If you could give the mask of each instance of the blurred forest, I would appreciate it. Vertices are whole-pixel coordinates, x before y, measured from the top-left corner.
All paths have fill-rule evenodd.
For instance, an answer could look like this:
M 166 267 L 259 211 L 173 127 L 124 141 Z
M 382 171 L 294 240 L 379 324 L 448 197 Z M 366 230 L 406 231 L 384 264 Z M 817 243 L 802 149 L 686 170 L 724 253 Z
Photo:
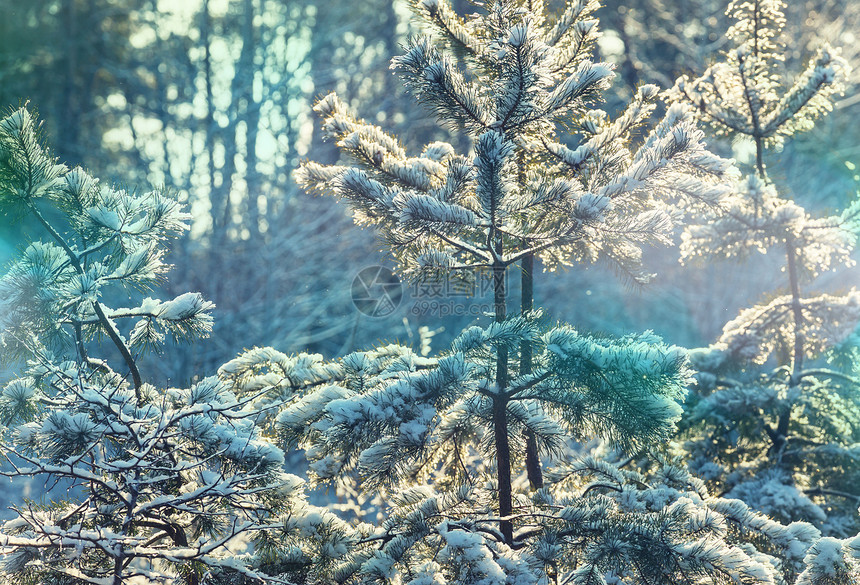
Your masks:
M 339 156 L 333 144 L 322 142 L 311 108 L 316 100 L 334 90 L 364 117 L 407 140 L 406 148 L 450 137 L 403 90 L 387 65 L 414 31 L 407 0 L 334 1 L 289 0 L 0 0 L 0 103 L 14 107 L 27 102 L 46 121 L 45 132 L 61 161 L 82 166 L 120 185 L 167 186 L 194 215 L 192 231 L 173 250 L 169 295 L 198 290 L 217 304 L 213 338 L 190 347 L 177 346 L 153 363 L 164 380 L 186 385 L 194 373 L 209 374 L 246 347 L 269 344 L 285 352 L 307 349 L 333 357 L 387 338 L 420 347 L 435 332 L 434 346 L 483 316 L 464 305 L 481 306 L 480 289 L 470 298 L 407 287 L 398 309 L 385 317 L 363 316 L 351 302 L 351 283 L 363 266 L 390 265 L 373 233 L 354 226 L 343 205 L 300 192 L 290 175 L 303 158 L 334 164 Z M 780 264 L 758 255 L 740 264 L 681 267 L 675 250 L 655 250 L 648 263 L 657 276 L 652 285 L 630 289 L 601 265 L 548 279 L 538 287 L 544 297 L 535 300 L 553 317 L 580 324 L 580 328 L 615 333 L 652 329 L 670 342 L 691 347 L 712 342 L 726 321 L 773 286 Z M 843 208 L 856 193 L 860 179 L 860 96 L 860 4 L 846 0 L 809 0 L 790 3 L 786 31 L 793 50 L 785 57 L 791 71 L 825 40 L 837 45 L 855 69 L 849 87 L 831 115 L 767 161 L 769 174 L 809 209 Z M 726 0 L 608 0 L 598 14 L 603 32 L 599 57 L 617 63 L 616 104 L 622 104 L 639 84 L 656 83 L 667 89 L 679 74 L 702 71 L 724 42 Z M 0 227 L 0 262 L 25 243 L 26 224 L 9 216 Z M 746 161 L 753 153 L 748 144 L 710 141 L 714 151 Z M 846 288 L 860 281 L 855 274 L 830 274 L 830 288 Z M 475 10 L 471 2 L 454 2 L 463 15 Z

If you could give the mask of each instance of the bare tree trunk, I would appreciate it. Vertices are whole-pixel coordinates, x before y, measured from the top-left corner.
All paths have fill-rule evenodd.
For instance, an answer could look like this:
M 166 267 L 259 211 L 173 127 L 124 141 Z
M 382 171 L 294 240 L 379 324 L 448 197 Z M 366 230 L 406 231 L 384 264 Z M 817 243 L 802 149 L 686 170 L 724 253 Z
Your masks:
M 796 264 L 797 260 L 794 242 L 790 239 L 787 243 L 787 264 L 792 301 L 793 327 L 792 371 L 789 383 L 789 395 L 793 389 L 800 386 L 801 382 L 804 358 L 803 319 L 799 281 Z M 779 458 L 788 438 L 791 413 L 791 404 L 787 404 L 784 411 L 780 414 L 773 440 L 775 453 Z
M 510 450 L 507 419 L 507 399 L 505 392 L 508 382 L 508 349 L 500 345 L 497 349 L 496 374 L 496 386 L 493 403 L 494 438 L 496 451 L 499 507 L 499 514 L 501 518 L 509 517 L 512 513 L 512 491 Z M 505 266 L 497 261 L 493 266 L 493 274 L 495 309 L 495 320 L 500 323 L 506 319 Z M 513 528 L 510 520 L 502 520 L 499 525 L 505 542 L 510 545 L 513 541 Z M 501 240 L 496 243 L 496 253 L 499 258 L 502 254 Z
M 78 81 L 80 63 L 79 46 L 81 35 L 79 31 L 79 18 L 77 0 L 65 0 L 63 4 L 64 30 L 63 34 L 64 38 L 63 49 L 65 53 L 65 69 L 63 79 L 63 85 L 59 125 L 61 140 L 61 144 L 65 146 L 66 152 L 60 154 L 67 160 L 80 161 L 79 147 L 80 131 L 80 95 Z
M 212 223 L 212 245 L 220 241 L 223 231 L 227 228 L 223 224 L 225 202 L 222 194 L 215 184 L 215 162 L 214 158 L 215 136 L 214 107 L 212 80 L 212 71 L 210 47 L 211 43 L 211 19 L 209 11 L 209 0 L 202 0 L 201 11 L 200 38 L 203 49 L 203 71 L 206 90 L 206 114 L 203 127 L 208 164 L 208 173 L 210 205 L 210 212 Z
M 255 101 L 254 90 L 255 79 L 258 71 L 254 63 L 257 45 L 256 32 L 254 26 L 254 17 L 256 12 L 254 0 L 244 0 L 243 31 L 243 46 L 239 64 L 240 71 L 244 68 L 250 72 L 250 76 L 246 81 L 243 94 L 245 98 L 246 148 L 245 160 L 247 168 L 245 179 L 247 194 L 247 220 L 251 240 L 259 240 L 260 232 L 260 215 L 258 203 L 260 185 L 259 176 L 256 169 L 257 163 L 256 143 L 259 130 L 260 116 L 260 103 Z
M 526 442 L 526 470 L 530 485 L 533 490 L 539 489 L 543 487 L 541 464 L 535 434 L 530 430 L 526 430 L 525 434 Z M 521 260 L 521 310 L 524 315 L 533 310 L 533 288 L 534 254 L 528 254 Z M 520 348 L 520 375 L 532 373 L 532 348 L 531 341 L 521 341 Z

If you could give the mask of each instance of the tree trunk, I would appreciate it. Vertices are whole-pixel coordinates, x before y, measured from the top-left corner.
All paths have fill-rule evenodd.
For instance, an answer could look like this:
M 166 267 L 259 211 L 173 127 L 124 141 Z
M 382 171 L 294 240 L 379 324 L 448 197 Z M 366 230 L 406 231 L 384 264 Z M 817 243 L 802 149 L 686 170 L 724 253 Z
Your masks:
M 511 465 L 507 418 L 507 398 L 504 393 L 508 383 L 508 351 L 506 347 L 498 347 L 496 367 L 496 391 L 493 402 L 493 417 L 495 446 L 496 450 L 499 508 L 499 516 L 504 518 L 512 515 Z M 495 320 L 502 323 L 506 317 L 505 266 L 498 261 L 493 266 L 493 274 L 495 309 Z M 513 528 L 510 520 L 501 520 L 500 530 L 506 543 L 510 545 L 513 541 Z M 501 241 L 496 244 L 497 256 L 501 257 Z
M 224 215 L 224 202 L 219 189 L 215 185 L 215 172 L 214 149 L 215 143 L 214 100 L 212 82 L 212 71 L 210 50 L 211 40 L 211 20 L 208 0 L 203 0 L 201 7 L 201 20 L 200 29 L 201 43 L 203 47 L 203 71 L 206 90 L 206 115 L 204 119 L 203 129 L 208 163 L 208 176 L 212 238 L 212 246 L 220 241 L 221 232 L 226 227 L 221 224 L 221 220 Z
M 260 235 L 260 215 L 258 201 L 260 194 L 260 182 L 257 170 L 257 159 L 256 144 L 259 130 L 260 118 L 260 104 L 255 100 L 254 85 L 258 70 L 254 63 L 257 46 L 256 31 L 253 24 L 255 12 L 254 0 L 245 0 L 244 9 L 242 62 L 252 73 L 244 90 L 245 100 L 245 120 L 247 128 L 245 161 L 247 166 L 245 181 L 247 193 L 248 225 L 251 240 L 257 240 Z M 262 79 L 263 72 L 259 71 Z
M 804 343 L 802 331 L 803 319 L 799 281 L 796 264 L 797 260 L 794 243 L 790 238 L 786 246 L 786 257 L 792 301 L 793 325 L 792 369 L 789 384 L 789 393 L 800 385 L 804 358 Z M 791 404 L 787 404 L 779 416 L 777 427 L 771 438 L 773 443 L 772 454 L 778 459 L 781 455 L 788 437 L 791 413 Z
M 58 124 L 60 128 L 61 145 L 65 150 L 61 153 L 66 160 L 81 161 L 80 143 L 81 99 L 78 79 L 80 74 L 80 58 L 79 45 L 81 38 L 77 0 L 66 0 L 63 4 L 64 32 L 65 65 L 64 78 L 61 100 L 61 114 Z
M 543 482 L 541 466 L 535 434 L 527 429 L 525 433 L 526 445 L 526 469 L 531 489 L 535 490 L 543 487 Z M 524 315 L 533 310 L 533 281 L 534 259 L 533 254 L 528 254 L 522 259 L 521 268 L 521 310 Z M 532 347 L 530 341 L 522 341 L 520 345 L 520 375 L 532 373 Z

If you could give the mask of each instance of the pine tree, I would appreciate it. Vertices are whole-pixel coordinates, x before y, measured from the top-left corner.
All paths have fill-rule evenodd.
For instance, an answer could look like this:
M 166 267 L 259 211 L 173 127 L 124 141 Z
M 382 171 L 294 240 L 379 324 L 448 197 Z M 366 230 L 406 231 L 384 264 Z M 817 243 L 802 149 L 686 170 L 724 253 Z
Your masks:
M 653 111 L 657 87 L 644 85 L 624 114 L 610 121 L 604 111 L 591 109 L 614 75 L 611 64 L 590 62 L 592 44 L 597 40 L 596 21 L 591 18 L 597 2 L 572 3 L 551 27 L 541 5 L 530 11 L 514 3 L 494 3 L 482 26 L 464 22 L 444 3 L 427 2 L 419 5 L 429 23 L 439 30 L 463 60 L 462 70 L 451 55 L 441 54 L 426 37 L 412 43 L 409 52 L 391 63 L 415 94 L 449 124 L 474 140 L 474 159 L 456 154 L 451 144 L 429 144 L 420 158 L 408 157 L 396 139 L 378 128 L 355 119 L 333 93 L 315 107 L 326 118 L 324 132 L 362 166 L 345 168 L 306 163 L 297 174 L 298 182 L 313 191 L 330 189 L 353 205 L 358 223 L 378 225 L 389 242 L 405 277 L 435 277 L 441 272 L 455 272 L 467 278 L 480 269 L 492 273 L 497 323 L 507 318 L 506 270 L 519 261 L 522 278 L 521 315 L 526 316 L 533 306 L 533 275 L 535 255 L 549 268 L 602 258 L 613 260 L 621 272 L 640 282 L 649 279 L 640 269 L 642 246 L 668 241 L 673 227 L 665 201 L 651 194 L 672 195 L 688 206 L 715 203 L 725 192 L 715 184 L 731 167 L 702 148 L 701 137 L 682 107 L 671 110 L 634 152 L 627 144 Z M 527 430 L 528 477 L 534 488 L 542 485 L 533 434 Z M 566 125 L 579 129 L 579 143 L 574 150 L 561 143 L 555 128 Z M 497 380 L 504 388 L 508 380 L 508 347 L 497 352 Z M 519 373 L 531 373 L 530 341 L 520 346 Z M 495 404 L 497 429 L 505 428 L 503 399 Z M 498 433 L 497 453 L 508 459 L 503 433 Z M 482 85 L 468 79 L 490 79 Z
M 0 283 L 3 354 L 28 358 L 26 374 L 5 386 L 1 396 L 3 474 L 69 482 L 73 488 L 50 504 L 26 503 L 0 529 L 1 579 L 37 583 L 411 583 L 717 584 L 846 585 L 857 580 L 860 539 L 824 538 L 810 523 L 779 524 L 739 501 L 713 497 L 703 483 L 659 451 L 673 431 L 691 373 L 685 352 L 648 333 L 617 338 L 583 334 L 567 324 L 553 324 L 532 307 L 535 262 L 551 268 L 607 259 L 634 281 L 648 280 L 642 265 L 642 248 L 668 241 L 684 210 L 739 206 L 722 183 L 732 175 L 732 165 L 706 152 L 691 109 L 674 104 L 651 132 L 640 132 L 654 108 L 657 87 L 644 85 L 617 119 L 594 108 L 613 75 L 611 66 L 589 60 L 597 35 L 596 2 L 572 0 L 554 18 L 540 1 L 494 0 L 472 18 L 462 18 L 443 0 L 422 0 L 415 7 L 442 39 L 417 38 L 393 64 L 412 91 L 471 146 L 466 155 L 443 143 L 429 144 L 419 157 L 408 157 L 395 138 L 351 115 L 334 95 L 320 101 L 326 132 L 351 159 L 343 167 L 306 163 L 297 178 L 308 189 L 332 193 L 349 201 L 359 221 L 376 227 L 388 239 L 402 274 L 415 278 L 492 276 L 495 300 L 491 323 L 463 331 L 449 348 L 430 358 L 393 343 L 327 362 L 315 354 L 286 355 L 270 348 L 249 350 L 186 390 L 148 385 L 138 365 L 141 353 L 161 347 L 165 335 L 188 340 L 208 332 L 213 306 L 191 292 L 165 302 L 146 297 L 127 308 L 110 308 L 117 299 L 134 298 L 120 286 L 148 289 L 164 274 L 164 245 L 188 219 L 160 190 L 140 195 L 101 186 L 84 171 L 60 166 L 41 145 L 35 123 L 23 109 L 0 121 L 0 204 L 35 217 L 49 237 L 27 247 Z M 349 522 L 306 504 L 297 478 L 283 472 L 283 451 L 270 441 L 306 448 L 313 485 L 360 478 L 363 490 L 383 492 L 386 517 L 380 523 Z M 567 443 L 601 437 L 625 459 L 568 458 Z M 520 311 L 510 311 L 506 275 L 517 270 L 522 278 Z M 648 476 L 636 470 L 633 459 L 650 462 Z
M 318 103 L 325 134 L 338 142 L 349 164 L 330 166 L 307 162 L 295 176 L 306 189 L 345 198 L 359 223 L 376 227 L 389 243 L 401 273 L 410 278 L 469 277 L 481 269 L 493 277 L 495 305 L 490 325 L 468 328 L 439 356 L 425 358 L 398 344 L 353 353 L 330 363 L 310 353 L 290 356 L 268 348 L 250 350 L 222 367 L 219 373 L 241 397 L 272 389 L 258 400 L 259 408 L 284 402 L 279 414 L 262 421 L 287 444 L 305 448 L 312 482 L 325 484 L 353 477 L 368 491 L 381 490 L 386 498 L 386 519 L 362 537 L 346 536 L 357 544 L 328 571 L 317 571 L 315 578 L 341 583 L 723 583 L 783 583 L 796 576 L 821 533 L 809 524 L 779 525 L 736 501 L 717 499 L 675 462 L 657 458 L 652 477 L 594 457 L 571 461 L 562 457 L 567 440 L 599 436 L 624 453 L 648 456 L 649 449 L 671 436 L 689 374 L 684 350 L 664 344 L 651 333 L 615 338 L 586 335 L 565 324 L 550 325 L 532 306 L 534 259 L 551 268 L 608 259 L 634 280 L 647 280 L 640 263 L 644 245 L 669 241 L 681 206 L 693 209 L 723 204 L 732 165 L 705 151 L 688 109 L 676 105 L 640 143 L 635 138 L 653 110 L 657 87 L 643 85 L 630 105 L 616 120 L 594 108 L 613 75 L 611 65 L 592 62 L 590 49 L 597 37 L 596 2 L 571 2 L 553 19 L 541 2 L 492 1 L 472 18 L 462 18 L 443 0 L 423 0 L 415 8 L 441 39 L 417 38 L 392 64 L 415 96 L 472 145 L 467 155 L 444 143 L 430 143 L 418 157 L 409 157 L 395 137 L 355 117 L 334 94 Z M 523 279 L 520 312 L 509 313 L 506 275 L 515 266 Z M 544 475 L 538 455 L 556 465 Z
M 15 518 L 0 525 L 0 579 L 4 583 L 200 583 L 241 578 L 256 582 L 271 580 L 264 571 L 266 546 L 260 545 L 243 555 L 250 539 L 264 541 L 269 530 L 290 537 L 301 534 L 304 521 L 330 522 L 335 519 L 306 507 L 301 479 L 283 472 L 284 452 L 261 437 L 254 423 L 260 413 L 246 407 L 251 398 L 238 399 L 218 377 L 205 377 L 190 388 L 157 389 L 146 381 L 137 364 L 143 352 L 162 347 L 165 335 L 187 341 L 209 334 L 213 305 L 194 292 L 164 302 L 147 297 L 135 305 L 115 308 L 107 302 L 130 297 L 126 289 L 149 289 L 168 269 L 162 260 L 166 242 L 185 229 L 188 216 L 173 199 L 159 189 L 138 195 L 103 185 L 80 168 L 70 170 L 56 161 L 41 142 L 38 124 L 24 108 L 0 120 L 0 204 L 6 214 L 28 213 L 42 226 L 46 240 L 32 240 L 0 280 L 0 337 L 4 357 L 25 357 L 27 370 L 3 387 L 0 397 L 2 476 L 44 479 L 49 502 L 27 501 L 12 508 Z M 292 556 L 302 557 L 301 536 L 295 536 Z
M 856 464 L 860 439 L 860 402 L 855 367 L 841 368 L 836 362 L 840 350 L 852 350 L 855 328 L 860 320 L 860 292 L 811 295 L 804 290 L 820 273 L 851 265 L 860 222 L 860 202 L 855 201 L 839 215 L 816 217 L 780 194 L 766 171 L 767 154 L 796 133 L 813 128 L 814 120 L 831 108 L 831 96 L 840 91 L 848 66 L 829 45 L 822 46 L 789 87 L 781 63 L 781 32 L 785 20 L 781 1 L 732 2 L 727 13 L 734 22 L 727 34 L 734 47 L 697 79 L 681 78 L 671 92 L 675 99 L 695 106 L 699 117 L 722 135 L 748 138 L 755 146 L 754 168 L 715 223 L 688 230 L 682 250 L 686 258 L 738 258 L 753 250 L 783 255 L 783 289 L 769 293 L 764 302 L 745 310 L 725 326 L 721 338 L 709 348 L 693 353 L 693 363 L 700 371 L 698 385 L 688 405 L 685 448 L 694 456 L 693 471 L 710 480 L 714 488 L 784 520 L 803 519 L 813 522 L 831 535 L 844 537 L 860 530 L 858 514 L 860 470 Z

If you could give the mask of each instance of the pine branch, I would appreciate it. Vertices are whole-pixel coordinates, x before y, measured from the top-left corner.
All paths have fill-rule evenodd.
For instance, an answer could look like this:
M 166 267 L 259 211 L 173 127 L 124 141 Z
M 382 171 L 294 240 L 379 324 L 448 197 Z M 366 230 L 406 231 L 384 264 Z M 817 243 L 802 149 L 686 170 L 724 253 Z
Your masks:
M 136 362 L 132 356 L 129 349 L 105 314 L 98 301 L 93 301 L 92 306 L 98 316 L 100 323 L 120 353 L 132 376 L 135 389 L 138 394 L 138 400 L 140 400 L 139 391 L 142 381 Z M 85 271 L 78 256 L 64 239 L 43 216 L 32 201 L 28 201 L 28 208 L 56 242 L 61 246 L 75 269 L 80 275 L 84 275 Z

